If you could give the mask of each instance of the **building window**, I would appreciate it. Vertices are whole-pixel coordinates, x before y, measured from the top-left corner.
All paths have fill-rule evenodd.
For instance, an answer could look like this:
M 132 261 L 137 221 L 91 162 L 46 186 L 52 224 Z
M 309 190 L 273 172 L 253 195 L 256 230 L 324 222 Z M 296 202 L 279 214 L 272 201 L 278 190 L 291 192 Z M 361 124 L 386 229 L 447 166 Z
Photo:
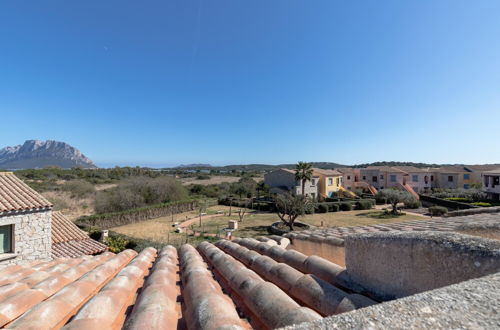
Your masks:
M 380 175 L 380 179 L 383 180 L 384 179 L 384 175 Z
M 340 178 L 337 177 L 336 182 L 337 186 L 341 185 L 340 184 Z
M 464 174 L 463 177 L 464 180 L 469 180 L 470 178 L 470 174 Z
M 391 182 L 397 182 L 397 176 L 395 175 L 390 175 L 390 178 Z
M 453 176 L 448 176 L 448 182 L 453 182 Z
M 328 178 L 328 185 L 331 185 L 329 186 L 333 185 L 333 178 Z
M 432 174 L 431 176 L 431 182 L 435 181 L 434 180 L 434 176 Z
M 413 175 L 412 178 L 413 183 L 414 182 L 418 182 L 419 180 L 418 179 L 418 175 Z
M 372 179 L 373 182 L 377 182 L 377 176 L 373 176 Z
M 3 225 L 5 226 L 0 226 L 0 254 L 7 253 L 12 253 L 13 251 L 13 243 L 12 239 L 13 235 L 13 225 Z
M 470 187 L 470 185 L 468 184 L 464 184 L 464 189 L 469 189 Z
M 311 185 L 314 186 L 315 185 L 315 181 L 313 178 L 311 181 Z
M 365 180 L 366 180 L 366 176 L 363 176 L 362 179 Z
M 347 180 L 351 180 L 351 177 L 349 176 L 347 176 Z

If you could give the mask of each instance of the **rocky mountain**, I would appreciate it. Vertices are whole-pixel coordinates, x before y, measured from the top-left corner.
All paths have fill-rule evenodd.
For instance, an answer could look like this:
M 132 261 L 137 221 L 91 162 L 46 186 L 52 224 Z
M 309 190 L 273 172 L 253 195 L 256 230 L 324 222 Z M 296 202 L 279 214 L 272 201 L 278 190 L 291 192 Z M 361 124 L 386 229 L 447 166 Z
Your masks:
M 0 150 L 0 169 L 13 169 L 42 168 L 48 166 L 56 166 L 64 168 L 70 168 L 80 166 L 86 168 L 96 168 L 93 162 L 85 156 L 77 149 L 64 142 L 49 140 L 45 141 L 33 140 L 26 140 L 24 144 L 11 147 L 6 147 Z

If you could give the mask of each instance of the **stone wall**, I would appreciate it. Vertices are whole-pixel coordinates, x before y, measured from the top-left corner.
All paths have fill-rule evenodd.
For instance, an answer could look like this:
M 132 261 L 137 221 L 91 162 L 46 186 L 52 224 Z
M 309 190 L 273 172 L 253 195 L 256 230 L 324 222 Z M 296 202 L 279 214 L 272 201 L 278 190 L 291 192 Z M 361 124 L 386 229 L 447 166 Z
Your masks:
M 33 260 L 47 260 L 51 258 L 52 239 L 51 234 L 51 210 L 40 210 L 42 211 L 9 213 L 0 216 L 0 225 L 14 225 L 14 233 L 13 237 L 14 251 L 12 254 L 0 254 L 0 267 L 7 264 L 20 263 Z
M 345 241 L 346 255 L 346 267 L 350 279 L 380 299 L 385 300 L 402 297 L 494 273 L 500 271 L 500 241 L 452 233 L 424 232 L 389 232 L 387 233 L 367 233 L 348 236 Z
M 287 246 L 287 249 L 292 249 L 300 252 L 308 256 L 313 255 L 319 256 L 343 267 L 345 266 L 345 255 L 344 240 L 334 237 L 328 237 L 317 235 L 307 235 L 295 234 L 290 236 L 286 235 L 290 240 L 291 244 Z

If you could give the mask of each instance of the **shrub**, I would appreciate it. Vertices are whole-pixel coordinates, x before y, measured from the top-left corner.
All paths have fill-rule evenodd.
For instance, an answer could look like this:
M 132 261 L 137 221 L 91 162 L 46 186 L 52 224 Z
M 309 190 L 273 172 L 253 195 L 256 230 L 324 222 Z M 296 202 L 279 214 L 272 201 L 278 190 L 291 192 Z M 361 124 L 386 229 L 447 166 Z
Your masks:
M 467 198 L 461 197 L 449 197 L 444 199 L 452 201 L 464 202 L 468 202 L 471 201 Z
M 491 203 L 485 202 L 475 202 L 470 204 L 481 207 L 491 207 L 492 205 Z
M 129 242 L 121 237 L 117 236 L 109 236 L 106 240 L 110 252 L 117 253 L 121 252 L 126 249 Z
M 317 206 L 317 212 L 320 213 L 327 213 L 329 208 L 328 209 L 328 205 L 325 203 L 319 203 Z
M 370 200 L 361 200 L 357 202 L 356 203 L 356 209 L 361 210 L 367 210 L 372 208 L 373 206 L 373 202 Z
M 90 183 L 85 181 L 75 180 L 71 180 L 73 181 L 68 181 L 63 184 L 61 188 L 64 191 L 70 192 L 72 197 L 83 197 L 92 193 L 95 192 L 95 186 Z
M 343 202 L 341 203 L 340 204 L 339 209 L 342 211 L 351 211 L 353 207 L 351 203 Z
M 419 200 L 415 199 L 413 200 L 409 200 L 404 202 L 404 208 L 409 209 L 416 209 L 421 207 L 421 202 Z
M 445 215 L 448 211 L 448 209 L 444 207 L 440 206 L 433 206 L 429 207 L 429 213 L 433 216 L 440 216 Z
M 133 177 L 122 182 L 116 187 L 106 191 L 102 191 L 97 194 L 95 205 L 95 209 L 97 213 L 105 213 L 121 211 L 145 206 L 171 202 L 186 199 L 188 195 L 187 189 L 180 184 L 180 182 L 168 177 L 149 178 L 145 177 Z
M 331 212 L 335 212 L 339 211 L 339 203 L 328 203 L 328 211 Z
M 89 237 L 95 240 L 100 240 L 102 235 L 102 231 L 97 227 L 91 226 L 89 229 Z

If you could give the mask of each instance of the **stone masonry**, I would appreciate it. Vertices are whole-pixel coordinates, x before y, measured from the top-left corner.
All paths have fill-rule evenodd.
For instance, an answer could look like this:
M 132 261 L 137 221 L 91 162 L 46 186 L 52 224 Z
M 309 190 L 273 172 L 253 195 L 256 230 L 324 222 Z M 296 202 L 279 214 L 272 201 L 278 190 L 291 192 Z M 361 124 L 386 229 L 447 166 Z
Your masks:
M 0 268 L 5 265 L 9 264 L 18 263 L 35 260 L 49 260 L 51 257 L 51 248 L 52 244 L 51 237 L 51 209 L 43 209 L 38 211 L 16 212 L 4 213 L 0 218 L 0 225 L 14 225 L 14 233 L 13 237 L 14 245 L 14 253 L 5 255 L 0 255 Z

